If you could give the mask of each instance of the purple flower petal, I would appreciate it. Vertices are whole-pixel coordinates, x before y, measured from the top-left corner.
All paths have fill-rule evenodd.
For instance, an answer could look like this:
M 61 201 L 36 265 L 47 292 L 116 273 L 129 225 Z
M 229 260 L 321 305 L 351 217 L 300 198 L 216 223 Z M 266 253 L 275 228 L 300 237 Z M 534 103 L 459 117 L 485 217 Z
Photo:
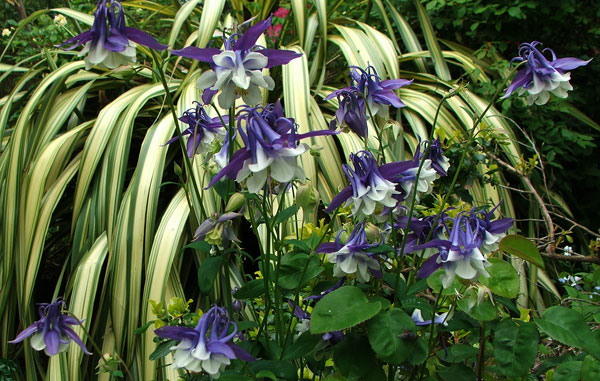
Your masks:
M 233 351 L 238 359 L 245 361 L 258 361 L 244 349 L 232 343 L 227 343 L 227 344 Z
M 566 71 L 574 69 L 583 66 L 587 65 L 591 60 L 587 60 L 587 61 L 575 58 L 569 57 L 557 59 L 552 62 L 552 66 L 556 69 L 558 69 Z
M 74 341 L 81 348 L 84 353 L 88 355 L 92 355 L 92 353 L 88 351 L 86 347 L 82 341 L 79 337 L 71 328 L 67 327 L 63 327 L 62 329 L 64 333 Z
M 294 59 L 302 56 L 302 54 L 290 50 L 286 50 L 272 49 L 265 48 L 257 51 L 267 57 L 268 57 L 268 62 L 265 68 L 270 68 L 276 66 L 287 64 L 289 62 Z
M 175 55 L 190 58 L 203 62 L 213 63 L 213 56 L 220 54 L 222 50 L 215 48 L 199 48 L 190 46 L 180 50 L 171 50 L 171 54 Z
M 169 46 L 161 44 L 153 37 L 147 33 L 138 29 L 129 27 L 125 27 L 126 34 L 129 39 L 141 45 L 143 45 L 155 50 L 164 50 Z
M 249 50 L 253 47 L 260 36 L 271 24 L 271 16 L 251 27 L 236 41 L 233 49 L 238 51 L 242 51 Z
M 325 210 L 326 213 L 330 213 L 343 204 L 346 200 L 352 196 L 353 192 L 352 188 L 350 185 L 346 187 L 334 197 L 329 205 Z
M 60 335 L 57 329 L 53 329 L 45 332 L 44 337 L 44 341 L 46 346 L 45 351 L 51 356 L 57 354 L 59 349 L 60 343 Z
M 35 322 L 28 327 L 17 335 L 16 338 L 11 341 L 8 341 L 8 343 L 14 344 L 18 343 L 22 341 L 26 338 L 37 332 L 39 327 L 39 322 Z
M 422 279 L 426 278 L 442 266 L 442 265 L 437 263 L 437 258 L 438 258 L 440 254 L 435 254 L 424 262 L 419 269 L 417 275 L 418 278 Z

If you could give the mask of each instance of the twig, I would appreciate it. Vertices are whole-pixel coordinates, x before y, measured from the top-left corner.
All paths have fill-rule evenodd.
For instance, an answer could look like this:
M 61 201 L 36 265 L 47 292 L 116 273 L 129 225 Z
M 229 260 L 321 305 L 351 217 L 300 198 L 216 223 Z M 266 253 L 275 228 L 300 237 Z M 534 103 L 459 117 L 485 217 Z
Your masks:
M 572 256 L 574 255 L 569 256 L 551 253 L 549 253 L 547 248 L 546 252 L 540 250 L 540 254 L 545 257 L 557 260 L 567 261 L 581 263 L 591 263 L 595 264 L 600 265 L 600 257 L 594 256 L 582 256 L 584 255 Z M 553 246 L 552 244 L 547 246 Z
M 564 214 L 552 211 L 550 211 L 550 214 L 552 214 L 560 218 L 565 220 L 570 223 L 574 225 L 574 227 L 577 227 L 583 230 L 587 233 L 596 237 L 600 238 L 600 234 L 599 234 L 580 224 L 565 216 Z
M 492 153 L 488 153 L 489 156 L 498 162 L 502 166 L 521 177 L 521 179 L 537 201 L 541 210 L 544 220 L 549 236 L 551 244 L 547 246 L 548 254 L 553 254 L 554 250 L 554 225 L 551 217 L 544 201 L 535 188 L 531 182 L 529 178 L 509 164 L 505 162 Z

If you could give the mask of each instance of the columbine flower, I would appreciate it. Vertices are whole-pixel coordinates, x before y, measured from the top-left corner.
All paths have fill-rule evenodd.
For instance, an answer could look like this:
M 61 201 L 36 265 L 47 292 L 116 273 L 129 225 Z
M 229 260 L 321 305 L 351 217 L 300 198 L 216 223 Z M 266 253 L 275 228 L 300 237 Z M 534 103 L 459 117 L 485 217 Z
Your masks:
M 464 279 L 472 280 L 481 275 L 486 277 L 490 276 L 484 268 L 489 265 L 486 258 L 488 254 L 497 249 L 499 240 L 505 236 L 505 232 L 512 226 L 513 221 L 510 217 L 492 221 L 494 211 L 499 207 L 499 204 L 489 212 L 475 208 L 467 213 L 461 212 L 454 218 L 446 217 L 442 222 L 448 236 L 447 240 L 438 238 L 419 246 L 415 246 L 413 250 L 419 250 L 427 248 L 436 248 L 439 252 L 424 262 L 418 272 L 418 277 L 425 278 L 439 268 L 444 267 L 445 274 L 441 276 L 442 283 L 445 288 L 449 286 L 457 275 Z M 448 222 L 452 222 L 452 229 L 448 228 Z
M 573 248 L 570 246 L 565 246 L 563 250 L 563 255 L 568 256 L 572 256 L 573 254 Z
M 335 129 L 336 125 L 341 125 L 345 123 L 350 129 L 358 135 L 366 139 L 368 135 L 368 131 L 367 118 L 365 113 L 364 102 L 358 90 L 354 86 L 334 92 L 325 99 L 329 99 L 334 95 L 337 97 L 339 105 L 338 109 L 336 112 L 336 118 L 330 122 L 330 129 Z
M 415 309 L 412 314 L 411 318 L 417 326 L 432 325 L 432 319 L 424 320 L 420 309 Z M 447 327 L 448 323 L 447 322 L 448 312 L 440 314 L 436 314 L 433 320 L 433 324 L 442 324 Z
M 373 253 L 369 253 L 367 249 L 377 246 L 377 244 L 368 244 L 364 223 L 356 225 L 346 244 L 342 244 L 340 237 L 343 231 L 341 231 L 337 234 L 335 242 L 321 244 L 316 251 L 319 253 L 329 253 L 328 261 L 334 264 L 333 275 L 337 277 L 342 277 L 353 274 L 355 274 L 359 282 L 369 282 L 372 272 L 380 277 L 380 265 Z
M 528 92 L 527 102 L 530 106 L 534 103 L 542 105 L 548 101 L 550 92 L 559 98 L 565 98 L 568 96 L 567 91 L 572 90 L 569 71 L 581 66 L 587 65 L 591 60 L 586 61 L 570 57 L 557 59 L 553 50 L 547 48 L 540 52 L 536 47 L 542 43 L 535 41 L 531 43 L 524 43 L 519 46 L 519 56 L 512 59 L 510 63 L 517 62 L 526 62 L 524 68 L 518 71 L 503 98 L 507 98 L 511 93 L 520 88 L 519 95 Z M 549 61 L 544 55 L 545 52 L 550 52 L 553 61 Z
M 228 164 L 210 181 L 209 188 L 225 176 L 238 182 L 246 181 L 249 192 L 256 193 L 263 188 L 268 176 L 280 183 L 286 183 L 295 178 L 304 180 L 304 173 L 302 169 L 297 163 L 297 157 L 309 149 L 308 145 L 297 143 L 302 139 L 314 136 L 336 134 L 330 130 L 314 131 L 303 134 L 296 134 L 294 119 L 285 118 L 280 102 L 273 104 L 268 104 L 264 107 L 245 107 L 237 114 L 238 131 L 245 146 L 234 153 Z
M 82 322 L 71 316 L 65 315 L 60 311 L 66 304 L 60 297 L 52 303 L 48 304 L 39 304 L 38 312 L 41 318 L 37 321 L 18 334 L 16 338 L 8 343 L 16 344 L 28 337 L 32 336 L 30 341 L 33 348 L 38 351 L 44 350 L 48 357 L 67 350 L 71 339 L 78 345 L 79 345 L 85 354 L 91 355 L 81 340 L 77 335 L 70 327 L 70 325 L 78 325 Z
M 240 242 L 235 236 L 231 224 L 231 220 L 242 215 L 241 213 L 229 212 L 217 217 L 206 219 L 197 229 L 194 236 L 194 240 L 204 240 L 210 244 L 222 247 L 225 242 L 232 242 L 230 241 Z
M 339 103 L 339 107 L 336 113 L 337 125 L 345 123 L 355 132 L 360 136 L 367 138 L 367 129 L 366 120 L 371 116 L 365 112 L 364 98 L 373 116 L 378 114 L 383 117 L 387 117 L 389 105 L 397 108 L 406 107 L 393 90 L 403 87 L 412 83 L 412 80 L 397 79 L 391 80 L 381 80 L 377 74 L 374 67 L 370 65 L 365 69 L 356 66 L 352 66 L 351 74 L 351 85 L 345 88 L 335 91 L 324 99 L 327 100 L 337 96 Z M 336 120 L 330 123 L 335 124 Z
M 210 118 L 207 113 L 199 102 L 195 102 L 197 107 L 185 111 L 179 120 L 190 126 L 182 132 L 182 135 L 190 135 L 187 144 L 187 155 L 191 158 L 196 153 L 204 154 L 214 152 L 213 145 L 224 140 L 226 133 L 223 123 L 228 123 L 228 116 L 223 117 L 223 122 L 218 118 Z M 165 143 L 170 144 L 178 139 L 178 135 Z
M 343 171 L 350 180 L 350 184 L 334 197 L 325 212 L 329 213 L 346 201 L 346 205 L 352 204 L 352 214 L 356 216 L 367 216 L 373 214 L 378 205 L 391 208 L 396 206 L 402 195 L 402 188 L 397 185 L 404 180 L 414 181 L 414 176 L 403 179 L 403 173 L 418 165 L 418 161 L 396 162 L 385 164 L 378 168 L 375 158 L 369 151 L 361 151 L 356 154 L 350 154 L 350 160 L 354 166 L 354 170 L 347 164 L 343 164 Z
M 126 27 L 124 14 L 121 4 L 116 0 L 98 0 L 94 22 L 91 29 L 76 36 L 66 41 L 59 46 L 71 45 L 65 50 L 71 50 L 81 45 L 85 45 L 79 56 L 87 55 L 85 59 L 87 70 L 96 65 L 111 69 L 116 68 L 127 63 L 136 61 L 136 52 L 135 43 L 143 45 L 156 50 L 165 50 L 167 46 L 159 43 L 149 34 L 134 28 Z
M 2 36 L 5 37 L 9 36 L 11 35 L 11 31 L 7 28 L 4 28 L 2 31 Z
M 175 326 L 164 326 L 154 331 L 158 337 L 178 340 L 179 344 L 170 349 L 175 351 L 173 366 L 177 368 L 183 368 L 193 372 L 199 372 L 203 370 L 208 373 L 211 377 L 218 378 L 221 372 L 229 364 L 231 359 L 239 359 L 247 361 L 256 360 L 242 348 L 230 342 L 237 334 L 237 325 L 231 322 L 226 309 L 214 306 L 200 318 L 194 329 Z M 231 324 L 234 329 L 229 333 Z
M 271 90 L 275 87 L 271 76 L 263 76 L 262 69 L 269 68 L 285 64 L 302 55 L 295 52 L 286 50 L 268 49 L 255 45 L 258 38 L 271 24 L 271 17 L 251 27 L 242 35 L 236 33 L 224 39 L 225 50 L 214 48 L 205 48 L 189 47 L 179 50 L 172 51 L 173 54 L 190 58 L 209 63 L 213 69 L 202 74 L 198 81 L 198 88 L 205 90 L 202 98 L 205 104 L 209 103 L 218 90 L 222 90 L 218 98 L 221 107 L 228 108 L 234 105 L 235 100 L 241 96 L 246 104 L 253 105 L 260 103 L 262 99 L 259 87 Z

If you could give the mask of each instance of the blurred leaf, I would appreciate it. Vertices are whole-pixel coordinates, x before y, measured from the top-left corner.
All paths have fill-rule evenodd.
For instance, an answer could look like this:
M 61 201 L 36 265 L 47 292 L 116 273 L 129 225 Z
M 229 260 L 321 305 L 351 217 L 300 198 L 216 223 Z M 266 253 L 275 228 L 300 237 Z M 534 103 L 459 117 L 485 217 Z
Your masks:
M 400 309 L 395 308 L 388 311 L 381 312 L 367 322 L 368 336 L 371 346 L 378 356 L 382 357 L 394 364 L 400 364 L 408 358 L 412 350 L 413 342 L 409 339 L 404 339 L 403 335 L 416 332 L 416 325 L 409 315 Z

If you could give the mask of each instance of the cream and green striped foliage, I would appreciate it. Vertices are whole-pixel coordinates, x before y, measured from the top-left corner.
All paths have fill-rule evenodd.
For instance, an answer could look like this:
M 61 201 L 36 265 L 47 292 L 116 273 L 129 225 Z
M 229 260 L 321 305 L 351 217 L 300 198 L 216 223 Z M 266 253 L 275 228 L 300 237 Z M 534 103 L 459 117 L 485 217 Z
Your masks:
M 182 247 L 189 243 L 201 217 L 199 211 L 211 214 L 220 210 L 221 200 L 214 190 L 204 190 L 212 174 L 206 173 L 200 160 L 193 160 L 190 181 L 194 181 L 202 196 L 186 195 L 184 188 L 174 193 L 162 192 L 165 174 L 174 170 L 173 160 L 181 163 L 181 151 L 168 157 L 165 142 L 173 136 L 176 127 L 165 102 L 165 89 L 148 67 L 120 68 L 114 72 L 84 71 L 85 62 L 75 60 L 52 71 L 44 60 L 39 68 L 31 70 L 0 64 L 0 72 L 23 72 L 11 93 L 0 101 L 0 131 L 2 135 L 0 158 L 0 288 L 0 325 L 3 338 L 14 338 L 16 327 L 27 327 L 36 317 L 40 278 L 49 256 L 61 258 L 63 275 L 58 286 L 72 312 L 80 317 L 103 353 L 119 353 L 137 380 L 176 378 L 173 370 L 147 358 L 154 349 L 152 328 L 138 336 L 134 329 L 153 319 L 149 300 L 164 301 L 174 296 L 198 299 L 199 295 L 184 295 L 181 281 Z M 421 3 L 415 0 L 425 41 L 419 41 L 401 13 L 388 1 L 374 1 L 388 28 L 381 31 L 361 22 L 344 19 L 324 0 L 312 2 L 293 0 L 291 18 L 297 40 L 285 48 L 304 54 L 281 69 L 282 96 L 287 116 L 295 118 L 300 132 L 327 129 L 337 106 L 335 99 L 325 103 L 322 98 L 345 83 L 327 83 L 327 63 L 335 53 L 346 65 L 373 65 L 382 78 L 414 78 L 414 84 L 397 91 L 407 107 L 398 111 L 385 136 L 388 140 L 386 155 L 395 160 L 407 159 L 416 146 L 416 134 L 425 139 L 433 135 L 448 140 L 468 130 L 474 124 L 470 114 L 480 115 L 488 104 L 453 81 L 449 67 L 487 82 L 486 73 L 469 56 L 454 50 L 442 50 Z M 237 2 L 190 0 L 178 10 L 148 1 L 127 3 L 127 8 L 144 7 L 173 20 L 168 40 L 171 49 L 181 49 L 184 43 L 204 47 L 220 27 L 239 16 L 233 13 L 223 16 L 223 10 L 240 9 Z M 314 137 L 310 144 L 321 147 L 320 156 L 303 155 L 301 164 L 312 184 L 318 184 L 321 199 L 327 203 L 347 183 L 340 166 L 350 154 L 365 146 L 355 134 L 343 133 L 336 137 Z M 194 83 L 206 67 L 173 56 L 164 67 L 179 115 L 201 96 Z M 53 380 L 79 380 L 96 378 L 94 368 L 100 354 L 87 343 L 95 357 L 86 359 L 77 347 L 50 360 L 46 377 Z M 502 148 L 515 165 L 521 155 L 510 125 L 492 108 L 483 121 L 488 127 L 509 137 L 509 143 Z M 509 192 L 477 183 L 470 190 L 476 204 L 503 200 L 503 215 L 514 216 Z M 58 249 L 48 241 L 57 223 L 68 227 L 70 247 Z M 38 354 L 25 344 L 26 378 L 38 379 Z M 88 25 L 93 21 L 91 17 L 69 9 L 57 9 L 61 14 Z M 442 106 L 435 131 L 431 132 L 431 124 L 442 97 L 456 91 Z M 0 344 L 2 358 L 16 350 L 3 340 Z M 538 270 L 538 280 L 550 288 L 551 283 L 542 271 Z M 372 124 L 369 145 L 378 147 Z M 263 17 L 268 14 L 273 2 L 264 1 Z M 233 282 L 241 282 L 238 271 L 232 267 Z M 174 68 L 175 62 L 190 69 L 185 72 Z M 284 199 L 287 207 L 295 202 L 291 196 Z M 288 224 L 285 234 L 293 233 L 294 224 Z M 204 258 L 200 253 L 194 253 L 197 264 Z M 39 84 L 32 88 L 25 85 L 33 80 Z M 16 120 L 10 117 L 17 110 L 21 110 Z M 527 304 L 526 293 L 519 300 Z M 90 110 L 100 110 L 92 116 Z

